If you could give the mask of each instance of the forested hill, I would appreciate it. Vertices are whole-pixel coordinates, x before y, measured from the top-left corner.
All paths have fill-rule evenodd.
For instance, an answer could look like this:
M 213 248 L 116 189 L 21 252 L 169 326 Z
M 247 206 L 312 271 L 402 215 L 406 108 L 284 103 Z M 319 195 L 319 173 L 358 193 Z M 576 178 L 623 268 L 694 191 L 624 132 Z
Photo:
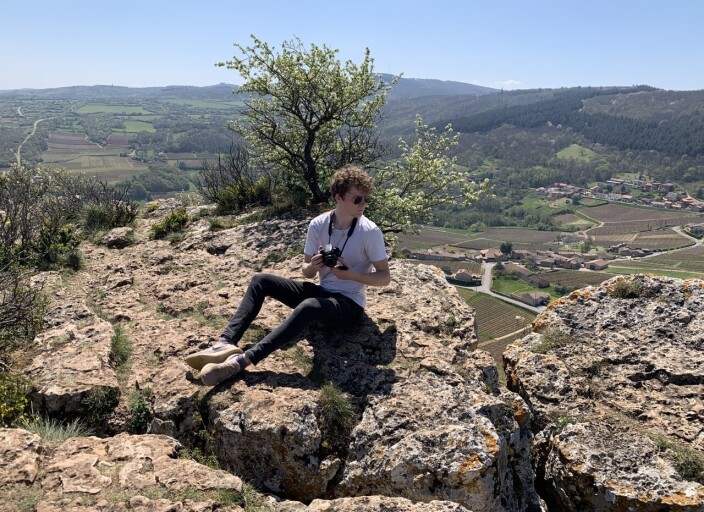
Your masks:
M 568 127 L 594 143 L 605 144 L 623 150 L 651 150 L 677 157 L 682 155 L 697 156 L 704 155 L 704 91 L 695 91 L 687 93 L 668 93 L 646 86 L 631 87 L 577 88 L 535 92 L 531 103 L 517 103 L 511 100 L 529 98 L 525 91 L 501 94 L 497 103 L 486 110 L 468 115 L 461 111 L 437 121 L 439 128 L 450 122 L 457 131 L 469 133 L 476 132 L 485 133 L 505 125 L 531 129 L 547 125 Z M 683 104 L 688 104 L 690 108 L 682 108 Z

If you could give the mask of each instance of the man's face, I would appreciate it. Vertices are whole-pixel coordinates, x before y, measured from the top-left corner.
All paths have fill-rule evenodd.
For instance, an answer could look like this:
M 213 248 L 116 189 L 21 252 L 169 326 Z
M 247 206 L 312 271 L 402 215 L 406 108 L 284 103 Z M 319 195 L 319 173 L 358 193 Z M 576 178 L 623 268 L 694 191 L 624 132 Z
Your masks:
M 358 218 L 363 214 L 367 204 L 367 194 L 356 187 L 351 187 L 347 193 L 343 196 L 337 195 L 336 200 L 337 207 L 341 209 L 341 211 L 347 215 Z

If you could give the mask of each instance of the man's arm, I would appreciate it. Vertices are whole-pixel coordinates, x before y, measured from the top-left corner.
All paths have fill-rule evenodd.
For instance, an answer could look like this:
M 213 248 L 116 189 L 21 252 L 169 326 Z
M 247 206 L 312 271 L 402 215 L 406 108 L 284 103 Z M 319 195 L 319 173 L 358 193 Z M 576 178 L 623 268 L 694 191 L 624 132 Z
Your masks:
M 314 278 L 317 274 L 324 266 L 323 262 L 323 258 L 322 254 L 312 255 L 304 254 L 304 262 L 302 266 L 302 272 L 303 276 L 309 279 Z
M 369 286 L 386 286 L 390 283 L 391 279 L 389 267 L 387 259 L 376 261 L 372 261 L 375 271 L 366 273 L 349 270 L 342 270 L 336 267 L 330 269 L 331 273 L 340 279 L 347 279 L 356 281 Z M 321 259 L 321 266 L 322 264 L 322 257 Z

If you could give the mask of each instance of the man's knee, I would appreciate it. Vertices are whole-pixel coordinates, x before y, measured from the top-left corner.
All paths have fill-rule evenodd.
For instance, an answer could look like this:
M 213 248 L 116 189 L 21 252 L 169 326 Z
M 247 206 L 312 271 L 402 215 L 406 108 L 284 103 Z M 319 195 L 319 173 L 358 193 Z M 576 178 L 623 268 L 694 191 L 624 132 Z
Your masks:
M 253 288 L 265 289 L 272 280 L 272 274 L 258 273 L 251 278 L 249 286 Z
M 320 314 L 321 310 L 321 306 L 320 301 L 316 298 L 306 298 L 295 308 L 294 312 L 297 316 L 314 317 Z

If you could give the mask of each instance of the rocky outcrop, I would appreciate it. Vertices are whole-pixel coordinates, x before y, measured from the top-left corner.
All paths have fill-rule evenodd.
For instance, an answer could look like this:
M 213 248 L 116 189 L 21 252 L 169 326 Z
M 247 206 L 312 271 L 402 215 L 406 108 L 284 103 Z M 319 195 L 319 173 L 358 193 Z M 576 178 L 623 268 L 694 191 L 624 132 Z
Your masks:
M 223 501 L 221 492 L 241 493 L 243 485 L 239 478 L 222 470 L 214 470 L 190 460 L 178 458 L 178 453 L 182 448 L 178 442 L 168 437 L 151 435 L 133 436 L 122 434 L 111 438 L 83 437 L 71 438 L 56 446 L 40 446 L 39 437 L 21 429 L 0 429 L 0 450 L 4 455 L 13 453 L 17 456 L 0 464 L 0 506 L 0 510 L 13 511 L 34 505 L 37 511 L 154 510 L 212 510 L 215 503 Z M 217 510 L 240 510 L 239 506 Z
M 36 337 L 31 352 L 34 356 L 25 372 L 35 382 L 37 389 L 34 398 L 36 408 L 54 416 L 69 417 L 85 414 L 85 400 L 100 395 L 102 402 L 117 404 L 119 386 L 115 372 L 110 363 L 112 342 L 115 332 L 112 325 L 89 310 L 83 300 L 57 296 L 45 317 L 45 330 Z
M 216 338 L 258 269 L 288 277 L 300 278 L 300 248 L 310 214 L 214 230 L 204 218 L 194 222 L 176 243 L 148 238 L 149 227 L 169 210 L 159 209 L 139 221 L 129 245 L 99 246 L 84 242 L 85 268 L 52 284 L 48 327 L 36 341 L 26 371 L 38 384 L 36 412 L 69 417 L 100 409 L 101 414 L 90 416 L 104 435 L 148 430 L 149 436 L 83 437 L 42 453 L 34 486 L 42 510 L 165 510 L 176 502 L 182 510 L 228 510 L 227 500 L 191 503 L 179 491 L 186 481 L 222 482 L 191 461 L 173 458 L 181 445 L 211 453 L 229 471 L 275 497 L 266 505 L 272 510 L 430 510 L 517 511 L 540 510 L 544 507 L 533 486 L 527 406 L 517 394 L 499 390 L 497 369 L 489 354 L 477 350 L 473 313 L 434 267 L 392 261 L 392 285 L 369 290 L 365 317 L 358 329 L 308 329 L 297 344 L 280 350 L 241 377 L 213 389 L 204 387 L 183 362 L 184 355 L 208 346 Z M 273 300 L 267 304 L 241 343 L 246 347 L 278 325 L 291 310 Z M 129 340 L 129 359 L 118 366 L 110 345 L 117 333 Z M 134 447 L 121 450 L 135 454 L 113 461 L 116 440 Z M 343 417 L 330 416 L 331 399 L 349 413 Z M 168 495 L 138 491 L 155 483 Z M 140 450 L 152 443 L 163 451 L 146 456 Z M 106 490 L 120 488 L 119 501 L 107 497 Z
M 509 388 L 519 392 L 529 405 L 534 417 L 534 428 L 537 433 L 534 460 L 545 496 L 555 509 L 568 511 L 627 510 L 650 511 L 704 511 L 704 326 L 704 281 L 640 276 L 615 277 L 599 286 L 583 289 L 553 303 L 534 322 L 534 333 L 509 346 L 504 356 Z

